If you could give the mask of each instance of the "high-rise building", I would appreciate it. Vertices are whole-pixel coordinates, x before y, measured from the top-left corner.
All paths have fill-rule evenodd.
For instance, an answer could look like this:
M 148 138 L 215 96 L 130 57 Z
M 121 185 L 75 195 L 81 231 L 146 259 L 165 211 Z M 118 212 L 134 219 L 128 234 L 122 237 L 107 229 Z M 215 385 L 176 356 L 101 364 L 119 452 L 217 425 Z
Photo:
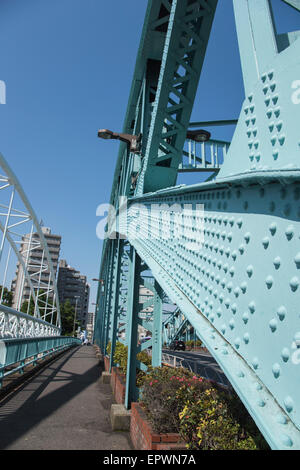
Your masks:
M 49 289 L 50 291 L 50 297 L 53 296 L 53 283 L 50 277 L 50 270 L 45 268 L 47 261 L 42 248 L 39 244 L 39 234 L 35 232 L 22 237 L 22 241 L 20 245 L 20 252 L 24 261 L 34 289 L 43 288 L 40 286 L 45 286 L 44 290 Z M 18 310 L 20 310 L 24 302 L 29 301 L 31 296 L 29 284 L 23 273 L 23 269 L 20 263 L 17 262 L 16 276 L 12 281 L 11 288 L 13 295 L 12 307 Z M 60 250 L 61 240 L 61 235 L 52 234 L 50 228 L 46 227 L 41 227 L 45 240 L 47 244 L 53 267 L 56 276 Z M 40 268 L 43 264 L 43 269 Z
M 87 278 L 74 268 L 68 265 L 66 260 L 60 260 L 59 267 L 57 285 L 60 304 L 65 303 L 67 299 L 76 309 L 76 319 L 81 322 L 81 327 L 85 328 L 87 322 L 89 301 L 90 286 L 87 282 Z
M 87 337 L 90 342 L 92 342 L 94 330 L 94 320 L 95 316 L 94 312 L 89 312 L 87 317 L 86 328 L 87 333 Z

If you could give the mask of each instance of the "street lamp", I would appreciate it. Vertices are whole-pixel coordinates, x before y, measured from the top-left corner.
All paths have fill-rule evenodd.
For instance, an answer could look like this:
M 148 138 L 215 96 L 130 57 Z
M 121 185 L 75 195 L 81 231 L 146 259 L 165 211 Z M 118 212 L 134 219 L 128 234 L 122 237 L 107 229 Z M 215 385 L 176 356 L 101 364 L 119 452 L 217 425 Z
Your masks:
M 74 318 L 73 331 L 73 335 L 75 338 L 75 333 L 76 321 L 77 309 L 78 299 L 81 297 L 79 296 L 74 296 L 75 300 L 76 298 L 75 303 L 75 311 Z
M 137 135 L 133 135 L 124 133 L 116 133 L 111 131 L 107 129 L 100 129 L 98 132 L 98 137 L 107 140 L 113 139 L 115 140 L 119 140 L 126 143 L 128 145 L 131 152 L 139 152 L 140 150 L 140 145 L 142 134 Z
M 193 140 L 193 141 L 203 143 L 201 142 L 206 142 L 210 139 L 211 135 L 210 132 L 200 129 L 198 130 L 188 130 L 187 133 L 187 138 Z

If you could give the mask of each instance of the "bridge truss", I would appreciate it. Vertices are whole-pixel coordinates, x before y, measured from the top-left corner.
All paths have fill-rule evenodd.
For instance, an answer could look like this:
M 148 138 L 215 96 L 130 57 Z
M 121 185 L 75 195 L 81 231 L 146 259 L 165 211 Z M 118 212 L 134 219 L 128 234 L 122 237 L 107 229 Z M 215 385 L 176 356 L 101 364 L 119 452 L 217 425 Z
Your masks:
M 135 377 L 137 364 L 136 353 L 151 344 L 137 345 L 138 326 L 141 322 L 139 291 L 149 270 L 155 281 L 153 287 L 152 358 L 154 366 L 161 363 L 163 292 L 176 304 L 221 367 L 270 445 L 274 449 L 300 449 L 300 403 L 299 399 L 300 357 L 299 293 L 300 289 L 300 205 L 300 145 L 298 125 L 300 114 L 300 46 L 299 31 L 278 36 L 274 23 L 271 3 L 267 0 L 233 0 L 246 96 L 231 143 L 210 140 L 199 143 L 189 137 L 190 118 L 218 0 L 149 0 L 123 131 L 136 137 L 137 147 L 121 142 L 112 188 L 106 238 L 103 247 L 96 312 L 95 340 L 104 352 L 110 340 L 113 352 L 119 333 L 120 316 L 126 326 L 126 343 L 128 347 L 128 363 L 125 404 L 128 409 L 136 398 Z M 207 181 L 191 186 L 176 186 L 177 174 L 184 169 L 207 172 Z M 300 10 L 300 0 L 285 1 L 296 10 Z
M 18 179 L 2 155 L 0 153 L 0 228 L 1 232 L 0 247 L 0 271 L 1 278 L 0 307 L 0 389 L 4 378 L 16 372 L 23 373 L 25 365 L 36 364 L 37 360 L 63 350 L 79 343 L 76 338 L 61 337 L 61 320 L 58 295 L 56 284 L 56 276 L 51 257 L 51 250 L 47 243 L 41 226 L 29 201 L 26 196 Z M 9 284 L 10 278 L 17 268 L 18 275 L 15 280 L 13 299 L 8 297 L 11 288 Z

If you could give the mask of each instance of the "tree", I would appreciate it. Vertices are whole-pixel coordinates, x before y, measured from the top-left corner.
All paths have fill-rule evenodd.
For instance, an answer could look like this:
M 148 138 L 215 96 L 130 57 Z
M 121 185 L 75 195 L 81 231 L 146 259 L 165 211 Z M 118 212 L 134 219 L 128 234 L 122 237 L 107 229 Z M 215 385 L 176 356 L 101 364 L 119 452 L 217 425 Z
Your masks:
M 2 300 L 2 304 L 6 306 L 11 307 L 12 305 L 13 293 L 10 291 L 5 287 L 4 288 Z M 0 285 L 0 295 L 1 297 L 3 287 L 4 286 Z
M 69 299 L 67 299 L 64 303 L 60 304 L 61 319 L 62 331 L 62 335 L 65 336 L 69 335 L 73 335 L 74 324 L 75 312 L 75 308 L 71 303 Z M 76 326 L 75 324 L 76 329 L 80 326 L 80 322 L 76 319 Z

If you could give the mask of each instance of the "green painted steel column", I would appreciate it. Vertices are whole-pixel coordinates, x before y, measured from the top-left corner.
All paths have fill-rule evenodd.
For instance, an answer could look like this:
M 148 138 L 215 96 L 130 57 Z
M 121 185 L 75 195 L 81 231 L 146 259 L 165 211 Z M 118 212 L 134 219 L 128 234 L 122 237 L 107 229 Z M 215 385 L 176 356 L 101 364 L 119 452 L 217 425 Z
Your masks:
M 153 320 L 152 341 L 152 367 L 160 367 L 162 358 L 162 327 L 161 329 L 162 321 L 162 298 L 163 292 L 159 284 L 155 280 L 154 289 L 155 287 L 154 298 Z
M 114 260 L 115 244 L 115 240 L 112 240 L 111 243 L 110 260 L 109 267 L 110 265 L 109 277 L 109 281 L 107 293 L 107 298 L 106 321 L 105 333 L 104 342 L 104 354 L 106 354 L 106 351 L 107 345 L 109 341 L 109 337 L 111 326 L 111 320 L 112 312 L 111 314 L 112 297 L 113 293 L 114 277 Z
M 103 307 L 102 320 L 101 343 L 101 349 L 103 354 L 106 354 L 106 347 L 107 329 L 109 326 L 109 302 L 111 289 L 111 285 L 110 283 L 111 279 L 112 253 L 112 248 L 110 244 L 108 251 L 107 258 L 106 272 L 105 281 L 105 289 Z
M 115 273 L 115 279 L 113 299 L 112 310 L 112 329 L 111 342 L 110 367 L 109 371 L 111 372 L 111 370 L 114 364 L 113 355 L 114 357 L 116 343 L 117 339 L 117 330 L 119 314 L 119 305 L 120 283 L 121 262 L 122 258 L 121 255 L 123 247 L 124 242 L 119 239 L 116 242 L 116 250 Z
M 129 257 L 129 283 L 128 296 L 127 327 L 126 332 L 128 348 L 127 373 L 126 378 L 125 407 L 130 410 L 131 402 L 136 401 L 138 397 L 138 392 L 136 386 L 137 349 L 138 333 L 138 323 L 139 301 L 140 271 L 141 262 L 140 258 L 133 247 L 131 246 Z

